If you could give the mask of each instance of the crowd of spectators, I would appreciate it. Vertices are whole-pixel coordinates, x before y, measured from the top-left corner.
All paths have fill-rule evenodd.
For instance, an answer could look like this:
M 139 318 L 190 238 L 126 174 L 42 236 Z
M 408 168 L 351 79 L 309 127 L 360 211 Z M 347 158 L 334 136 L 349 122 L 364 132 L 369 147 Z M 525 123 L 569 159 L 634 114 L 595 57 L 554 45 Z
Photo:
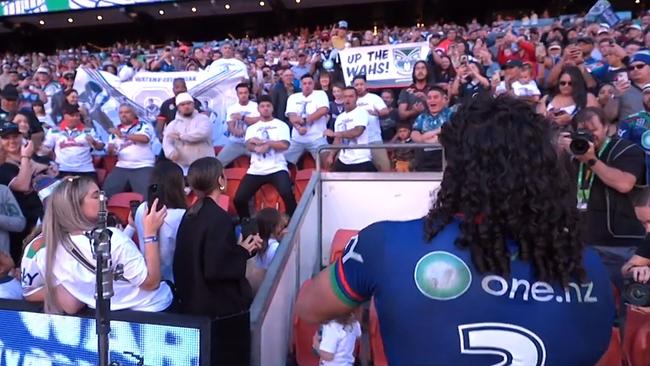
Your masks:
M 239 219 L 250 217 L 250 200 L 261 186 L 269 182 L 280 193 L 289 216 L 296 207 L 289 168 L 307 153 L 333 171 L 439 171 L 443 168 L 442 152 L 434 147 L 422 150 L 349 149 L 331 150 L 319 157 L 319 148 L 329 143 L 348 145 L 389 142 L 437 144 L 441 126 L 452 118 L 459 105 L 479 98 L 504 96 L 524 100 L 558 130 L 558 146 L 575 166 L 577 199 L 587 239 L 609 262 L 611 277 L 620 284 L 621 268 L 631 258 L 634 264 L 627 271 L 650 271 L 650 243 L 629 199 L 635 187 L 647 184 L 646 158 L 650 148 L 650 12 L 616 26 L 587 22 L 582 18 L 537 27 L 532 18 L 520 27 L 507 22 L 452 24 L 352 31 L 344 20 L 329 28 L 303 29 L 269 38 L 244 39 L 189 44 L 181 42 L 161 46 L 122 42 L 105 49 L 86 46 L 51 53 L 2 54 L 0 125 L 1 155 L 0 182 L 0 253 L 10 252 L 16 265 L 22 263 L 23 296 L 30 301 L 45 301 L 49 309 L 75 312 L 94 303 L 88 285 L 72 289 L 55 285 L 67 280 L 93 284 L 83 268 L 61 266 L 85 231 L 91 228 L 97 212 L 98 182 L 110 196 L 128 190 L 140 193 L 145 200 L 130 218 L 126 235 L 117 234 L 118 249 L 132 244 L 129 237 L 137 237 L 141 249 L 122 254 L 127 276 L 122 297 L 131 289 L 138 302 L 115 299 L 120 308 L 165 310 L 223 316 L 246 310 L 253 296 L 246 276 L 248 263 L 256 262 L 262 274 L 268 267 L 286 224 L 278 212 L 261 212 L 257 230 L 237 238 L 230 215 L 218 203 L 228 184 L 223 170 L 241 156 L 250 156 L 250 165 L 233 199 Z M 174 97 L 162 104 L 156 125 L 138 119 L 133 107 L 125 103 L 119 107 L 119 121 L 107 121 L 111 139 L 100 142 L 88 121 L 104 118 L 73 88 L 76 68 L 102 69 L 126 81 L 142 70 L 165 72 L 208 69 L 214 60 L 236 58 L 248 65 L 249 80 L 236 86 L 238 101 L 227 109 L 228 143 L 215 154 L 208 120 L 182 80 L 174 80 Z M 351 85 L 344 85 L 339 49 L 401 42 L 429 42 L 430 54 L 414 65 L 412 85 L 402 89 L 369 90 L 365 75 L 356 75 Z M 117 158 L 117 164 L 105 180 L 97 175 L 91 150 L 102 150 Z M 38 189 L 58 183 L 46 207 L 60 213 L 65 219 L 45 210 Z M 577 130 L 588 135 L 588 151 L 577 153 L 572 144 Z M 53 257 L 43 248 L 56 248 L 61 262 L 48 266 Z M 172 303 L 169 287 L 176 282 L 179 307 Z M 154 140 L 162 144 L 162 153 L 156 157 L 151 146 Z M 25 238 L 35 230 L 45 233 L 30 241 Z M 9 282 L 0 282 L 0 296 L 11 296 L 1 290 Z M 2 263 L 11 262 L 11 257 L 1 254 Z M 177 250 L 177 242 L 193 246 Z M 157 269 L 148 260 L 156 256 Z

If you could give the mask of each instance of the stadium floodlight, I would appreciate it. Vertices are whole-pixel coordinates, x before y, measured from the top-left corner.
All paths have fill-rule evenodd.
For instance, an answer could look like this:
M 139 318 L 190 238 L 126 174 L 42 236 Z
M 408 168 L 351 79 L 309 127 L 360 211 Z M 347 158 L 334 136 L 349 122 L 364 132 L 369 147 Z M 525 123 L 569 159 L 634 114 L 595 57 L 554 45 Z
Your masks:
M 194 14 L 195 13 L 197 12 L 197 8 L 196 7 L 192 7 L 191 10 Z
M 39 19 L 39 24 L 41 25 L 45 25 L 45 21 L 41 19 L 40 21 Z
M 103 20 L 103 16 L 101 15 L 97 15 L 96 19 L 99 21 L 102 21 Z
M 230 10 L 231 6 L 230 4 L 226 3 L 224 6 L 224 7 L 226 10 Z
M 161 16 L 165 14 L 164 10 L 162 9 L 161 8 L 158 12 Z
M 72 18 L 67 18 L 67 22 L 69 23 L 73 23 L 74 21 L 74 19 Z
M 265 6 L 265 2 L 264 1 L 260 1 L 259 4 L 261 7 Z
M 295 0 L 296 4 L 300 4 L 301 0 Z

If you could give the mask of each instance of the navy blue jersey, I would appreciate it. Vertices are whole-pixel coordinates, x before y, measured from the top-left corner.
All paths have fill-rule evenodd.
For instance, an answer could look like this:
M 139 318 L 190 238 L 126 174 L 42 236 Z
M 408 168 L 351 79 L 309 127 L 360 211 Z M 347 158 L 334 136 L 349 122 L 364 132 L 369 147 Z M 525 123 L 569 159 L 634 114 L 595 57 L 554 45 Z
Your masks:
M 386 355 L 390 365 L 427 366 L 494 365 L 541 366 L 592 366 L 608 348 L 615 312 L 608 274 L 595 253 L 588 250 L 584 256 L 584 265 L 589 277 L 585 283 L 571 282 L 567 288 L 535 280 L 531 265 L 516 258 L 516 244 L 509 243 L 513 254 L 510 277 L 478 273 L 474 267 L 469 250 L 460 249 L 454 243 L 460 232 L 458 222 L 451 223 L 429 243 L 425 242 L 423 230 L 424 223 L 422 219 L 405 222 L 383 222 L 370 225 L 350 241 L 342 258 L 331 268 L 330 277 L 334 291 L 342 301 L 354 307 L 374 296 Z

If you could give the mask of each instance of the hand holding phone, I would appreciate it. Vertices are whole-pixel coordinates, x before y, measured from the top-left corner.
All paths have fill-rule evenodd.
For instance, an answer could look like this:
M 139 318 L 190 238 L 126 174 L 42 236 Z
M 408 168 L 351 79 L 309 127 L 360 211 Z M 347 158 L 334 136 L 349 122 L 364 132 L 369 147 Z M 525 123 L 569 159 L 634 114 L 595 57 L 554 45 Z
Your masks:
M 140 204 L 140 201 L 136 200 L 131 200 L 129 203 L 131 216 L 135 221 L 136 211 Z
M 149 209 L 149 211 L 151 211 L 153 204 L 154 200 L 158 198 L 158 203 L 156 209 L 156 210 L 160 210 L 161 209 L 163 205 L 160 199 L 160 195 L 162 190 L 161 188 L 163 188 L 158 184 L 152 184 L 148 186 L 147 202 L 147 206 Z
M 244 218 L 241 223 L 241 231 L 242 237 L 244 240 L 250 236 L 253 236 L 259 234 L 259 228 L 257 220 L 254 218 Z

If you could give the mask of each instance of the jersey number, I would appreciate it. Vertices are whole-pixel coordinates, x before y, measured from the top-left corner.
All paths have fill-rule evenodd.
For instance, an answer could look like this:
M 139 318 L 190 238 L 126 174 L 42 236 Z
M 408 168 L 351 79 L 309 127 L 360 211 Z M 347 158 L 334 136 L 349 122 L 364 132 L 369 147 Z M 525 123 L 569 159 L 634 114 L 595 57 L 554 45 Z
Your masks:
M 546 361 L 546 352 L 544 344 L 538 336 L 526 328 L 504 323 L 475 323 L 460 325 L 458 328 L 460 340 L 461 354 L 488 355 L 498 355 L 502 357 L 502 361 L 491 366 L 544 366 Z

